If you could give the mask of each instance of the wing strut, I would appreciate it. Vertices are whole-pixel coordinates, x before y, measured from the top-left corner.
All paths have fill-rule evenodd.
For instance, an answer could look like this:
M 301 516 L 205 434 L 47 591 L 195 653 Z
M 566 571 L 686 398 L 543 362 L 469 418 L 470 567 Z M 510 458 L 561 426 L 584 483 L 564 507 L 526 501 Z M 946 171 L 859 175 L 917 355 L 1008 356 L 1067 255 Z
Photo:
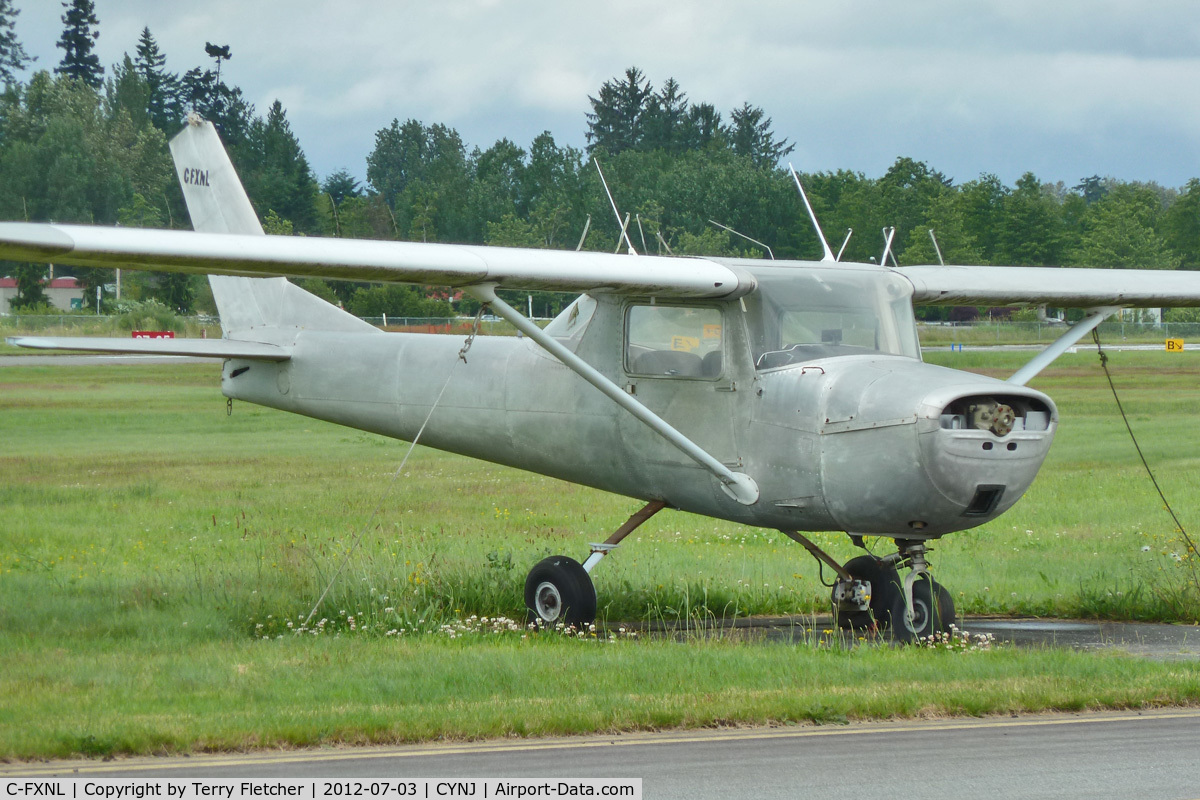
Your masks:
M 718 479 L 724 491 L 742 505 L 753 505 L 759 498 L 759 490 L 754 480 L 744 473 L 735 473 L 622 389 L 616 384 L 496 296 L 493 284 L 477 284 L 464 289 L 470 294 L 493 308 L 496 313 L 538 344 L 562 363 L 649 427 Z
M 1120 306 L 1109 306 L 1091 309 L 1091 314 L 1075 324 L 1058 339 L 1006 380 L 1015 385 L 1023 386 L 1073 345 L 1090 332 L 1111 315 L 1121 310 Z

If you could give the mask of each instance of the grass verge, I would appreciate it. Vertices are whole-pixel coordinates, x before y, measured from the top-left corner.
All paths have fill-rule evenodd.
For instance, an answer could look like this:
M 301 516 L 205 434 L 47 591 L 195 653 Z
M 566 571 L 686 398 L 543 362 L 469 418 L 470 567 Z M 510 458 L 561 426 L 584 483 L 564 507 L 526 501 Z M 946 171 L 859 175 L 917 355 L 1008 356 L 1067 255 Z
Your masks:
M 199 637 L 185 645 L 157 646 L 151 642 L 62 642 L 2 637 L 0 717 L 21 723 L 0 725 L 0 755 L 11 758 L 154 754 L 347 743 L 373 744 L 514 736 L 534 736 L 764 723 L 841 722 L 858 719 L 1148 707 L 1200 702 L 1200 668 L 1060 650 L 1000 650 L 964 654 L 888 648 L 826 649 L 819 645 L 735 644 L 717 641 L 574 641 L 551 636 L 536 641 L 505 634 L 488 640 L 287 639 L 271 641 Z

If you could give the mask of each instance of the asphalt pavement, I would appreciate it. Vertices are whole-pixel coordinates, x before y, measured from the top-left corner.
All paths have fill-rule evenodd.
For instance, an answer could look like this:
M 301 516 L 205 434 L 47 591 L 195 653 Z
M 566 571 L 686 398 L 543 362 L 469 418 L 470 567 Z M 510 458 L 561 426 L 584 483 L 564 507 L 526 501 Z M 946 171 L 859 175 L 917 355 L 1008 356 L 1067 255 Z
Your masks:
M 518 778 L 541 779 L 641 778 L 644 798 L 745 798 L 749 799 L 857 797 L 976 798 L 1053 798 L 1193 800 L 1200 797 L 1200 762 L 1194 747 L 1200 736 L 1200 709 L 1156 712 L 1082 715 L 1076 714 L 731 729 L 378 748 L 340 748 L 184 758 L 145 758 L 0 766 L 0 777 L 227 779 L 286 778 L 380 779 L 385 778 Z

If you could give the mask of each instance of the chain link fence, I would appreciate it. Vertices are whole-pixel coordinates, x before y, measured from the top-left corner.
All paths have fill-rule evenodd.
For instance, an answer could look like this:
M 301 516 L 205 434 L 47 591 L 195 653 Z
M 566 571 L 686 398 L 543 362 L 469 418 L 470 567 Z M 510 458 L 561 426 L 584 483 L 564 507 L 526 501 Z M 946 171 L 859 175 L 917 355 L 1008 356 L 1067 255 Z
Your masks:
M 1036 344 L 1053 342 L 1070 328 L 1070 323 L 1003 321 L 1005 322 L 979 321 L 973 322 L 919 323 L 917 328 L 923 345 L 970 344 L 983 346 L 993 344 Z M 1169 339 L 1200 340 L 1200 323 L 1173 323 L 1129 322 L 1110 319 L 1099 326 L 1101 341 L 1116 341 L 1150 343 L 1161 343 Z
M 1053 342 L 1069 328 L 1068 323 L 981 320 L 972 322 L 924 322 L 917 324 L 921 340 L 924 345 L 968 344 L 1032 344 Z M 61 335 L 125 336 L 131 330 L 119 315 L 62 314 L 58 315 L 16 315 L 0 316 L 0 331 L 5 335 L 26 334 Z M 1200 323 L 1159 323 L 1110 320 L 1099 326 L 1101 340 L 1152 343 L 1160 343 L 1167 339 L 1200 340 Z M 473 317 L 407 317 L 378 316 L 362 318 L 368 323 L 389 331 L 440 333 L 467 333 L 473 322 Z M 219 337 L 221 333 L 219 318 L 203 316 L 179 317 L 178 334 L 191 337 Z M 512 332 L 507 324 L 494 318 L 486 318 L 481 332 L 495 334 Z M 534 319 L 541 325 L 548 319 Z

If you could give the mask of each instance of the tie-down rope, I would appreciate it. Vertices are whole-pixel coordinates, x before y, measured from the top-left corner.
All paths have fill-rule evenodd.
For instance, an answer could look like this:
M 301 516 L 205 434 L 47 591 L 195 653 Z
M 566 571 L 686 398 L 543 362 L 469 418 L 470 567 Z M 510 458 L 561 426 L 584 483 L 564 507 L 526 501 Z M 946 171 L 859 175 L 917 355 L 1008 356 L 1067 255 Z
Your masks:
M 1195 559 L 1200 556 L 1192 539 L 1183 526 L 1166 497 L 1144 455 L 1124 410 L 1108 368 L 1108 355 L 1102 348 L 1097 327 L 1091 333 L 1097 348 L 1100 361 L 1119 411 L 1143 466 L 1162 502 L 1175 524 L 1177 532 L 1181 535 L 1188 548 L 1188 563 L 1192 576 L 1194 585 L 1200 588 L 1200 576 L 1197 572 Z
M 484 303 L 477 312 L 471 330 L 451 367 L 446 379 L 404 456 L 389 480 L 379 501 L 367 522 L 356 535 L 339 566 L 304 621 L 305 626 L 314 617 L 319 607 L 325 599 L 348 562 L 351 556 L 357 549 L 364 535 L 370 530 L 395 486 L 398 478 L 415 448 L 434 412 L 440 403 L 449 385 L 459 361 L 467 363 L 466 356 L 479 332 L 482 318 L 488 306 Z

